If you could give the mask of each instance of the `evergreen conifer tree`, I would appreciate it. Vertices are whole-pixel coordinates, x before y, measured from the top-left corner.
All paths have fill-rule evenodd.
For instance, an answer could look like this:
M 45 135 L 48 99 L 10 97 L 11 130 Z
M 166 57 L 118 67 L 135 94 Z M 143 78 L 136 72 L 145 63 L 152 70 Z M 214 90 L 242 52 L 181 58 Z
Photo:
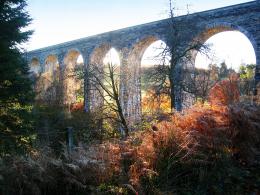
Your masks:
M 26 5 L 26 0 L 0 0 L 0 156 L 15 152 L 19 152 L 24 151 L 24 149 L 31 145 L 32 126 L 31 107 L 33 98 L 32 83 L 29 77 L 29 68 L 23 56 L 23 52 L 21 48 L 21 44 L 25 43 L 33 32 L 24 30 L 30 23 L 31 19 L 29 15 L 25 10 Z

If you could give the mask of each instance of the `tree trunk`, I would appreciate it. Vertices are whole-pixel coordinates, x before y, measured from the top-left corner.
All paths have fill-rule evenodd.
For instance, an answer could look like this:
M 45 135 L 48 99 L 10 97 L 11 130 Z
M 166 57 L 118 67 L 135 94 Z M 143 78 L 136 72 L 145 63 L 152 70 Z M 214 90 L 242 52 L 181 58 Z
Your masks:
M 172 77 L 170 77 L 170 92 L 171 106 L 170 104 L 171 108 L 172 113 L 175 109 L 175 89 L 174 82 Z
M 174 110 L 179 111 L 183 110 L 182 109 L 182 96 L 181 79 L 181 75 L 182 73 L 181 68 L 176 65 L 172 62 L 171 64 L 170 71 L 170 88 L 171 108 L 172 113 Z
M 128 137 L 129 135 L 129 130 L 126 119 L 125 118 L 122 107 L 121 106 L 119 98 L 117 98 L 116 103 L 118 108 L 118 112 L 123 128 L 125 133 L 125 137 Z

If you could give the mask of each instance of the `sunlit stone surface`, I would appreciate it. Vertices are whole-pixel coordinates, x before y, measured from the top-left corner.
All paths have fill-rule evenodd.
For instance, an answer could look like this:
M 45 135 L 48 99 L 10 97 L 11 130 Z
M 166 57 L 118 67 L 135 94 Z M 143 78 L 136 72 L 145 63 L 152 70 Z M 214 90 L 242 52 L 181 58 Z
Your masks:
M 84 66 L 87 70 L 91 64 L 98 64 L 102 65 L 106 54 L 111 48 L 115 48 L 119 54 L 122 75 L 120 87 L 124 112 L 128 119 L 134 122 L 140 120 L 141 110 L 140 68 L 142 57 L 147 47 L 154 42 L 158 40 L 162 40 L 167 44 L 166 36 L 168 31 L 169 20 L 168 19 L 131 27 L 101 34 L 36 50 L 27 53 L 26 57 L 33 73 L 37 79 L 36 86 L 36 91 L 39 93 L 38 98 L 51 100 L 62 99 L 63 103 L 67 104 L 75 102 L 75 91 L 79 87 L 74 78 L 70 74 L 77 64 L 78 55 L 82 55 Z M 186 21 L 193 26 L 192 33 L 179 38 L 183 41 L 183 47 L 195 39 L 205 41 L 217 33 L 228 31 L 238 31 L 244 34 L 250 41 L 254 48 L 256 59 L 257 68 L 255 77 L 258 84 L 260 80 L 260 5 L 258 0 L 252 2 L 226 7 L 193 14 L 176 18 L 176 20 Z M 87 84 L 89 79 L 85 76 L 85 110 L 87 111 L 98 106 L 101 102 L 97 92 L 91 89 L 91 83 Z M 57 91 L 56 87 L 52 88 L 54 83 L 61 87 L 61 92 Z M 191 32 L 188 24 L 183 30 L 183 32 Z

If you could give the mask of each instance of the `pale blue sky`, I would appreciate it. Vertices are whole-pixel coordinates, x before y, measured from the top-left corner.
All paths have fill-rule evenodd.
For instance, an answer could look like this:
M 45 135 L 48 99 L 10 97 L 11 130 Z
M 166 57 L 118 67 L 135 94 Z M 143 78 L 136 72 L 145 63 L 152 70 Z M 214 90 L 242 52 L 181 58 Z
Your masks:
M 31 16 L 34 20 L 30 28 L 34 30 L 35 32 L 30 41 L 26 45 L 27 50 L 35 49 L 72 40 L 104 32 L 153 21 L 162 19 L 168 17 L 168 0 L 28 0 L 28 10 Z M 179 14 L 186 13 L 186 5 L 189 4 L 190 12 L 194 12 L 226 6 L 239 3 L 248 2 L 247 0 L 217 0 L 213 1 L 207 0 L 177 0 L 177 6 L 179 10 Z
M 206 43 L 210 46 L 211 50 L 206 56 L 200 53 L 196 56 L 195 66 L 199 68 L 208 68 L 208 64 L 215 64 L 220 65 L 224 60 L 228 67 L 228 68 L 232 68 L 238 71 L 241 64 L 256 64 L 256 59 L 254 49 L 252 45 L 248 39 L 245 35 L 239 32 L 233 31 L 226 32 L 220 33 L 215 35 L 208 39 Z M 147 66 L 155 64 L 160 63 L 161 57 L 157 58 L 162 51 L 160 44 L 163 42 L 158 41 L 154 43 L 146 50 L 142 59 L 142 65 Z
M 209 58 L 206 56 L 199 53 L 196 58 L 196 62 L 195 66 L 199 68 L 208 68 L 207 66 L 210 64 L 219 64 L 223 62 L 224 60 L 228 67 L 228 68 L 232 68 L 236 70 L 237 72 L 239 69 L 240 65 L 251 64 L 256 64 L 256 58 L 253 46 L 246 36 L 240 32 L 236 32 L 228 31 L 230 32 L 225 32 L 217 34 L 208 39 L 206 43 L 211 45 L 211 51 L 209 54 Z

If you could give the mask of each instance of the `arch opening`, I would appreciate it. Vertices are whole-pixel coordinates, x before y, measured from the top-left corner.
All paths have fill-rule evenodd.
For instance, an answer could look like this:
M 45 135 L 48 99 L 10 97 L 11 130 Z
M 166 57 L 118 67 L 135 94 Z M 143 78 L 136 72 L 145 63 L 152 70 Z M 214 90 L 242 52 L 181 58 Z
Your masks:
M 170 57 L 165 50 L 167 46 L 165 42 L 161 40 L 153 40 L 148 43 L 144 49 L 143 47 L 143 52 L 141 60 L 141 65 L 140 67 L 141 71 L 140 75 L 141 79 L 141 98 L 142 112 L 143 114 L 148 113 L 155 113 L 170 112 L 170 95 L 169 91 L 170 87 L 169 76 L 167 72 L 169 68 Z
M 231 68 L 238 72 L 240 65 L 252 64 L 256 64 L 256 58 L 254 49 L 252 44 L 248 38 L 241 32 L 237 31 L 226 30 L 226 31 L 217 32 L 208 37 L 205 43 L 210 46 L 210 51 L 207 56 L 200 53 L 197 54 L 195 62 L 195 67 L 200 68 L 209 68 L 209 64 L 214 64 L 218 65 L 225 61 L 228 68 Z
M 96 48 L 95 48 L 91 55 L 90 60 L 90 65 L 89 69 L 90 73 L 90 89 L 89 94 L 90 98 L 89 102 L 90 110 L 95 111 L 104 107 L 104 101 L 105 103 L 104 97 L 106 96 L 104 91 L 98 82 L 102 82 L 106 88 L 109 84 L 108 71 L 108 64 L 111 64 L 118 67 L 119 70 L 120 64 L 120 58 L 118 53 L 116 49 L 110 46 L 112 45 L 108 44 L 103 44 Z
M 113 94 L 111 95 L 119 94 L 120 80 L 120 58 L 118 53 L 115 48 L 112 47 L 106 54 L 103 60 L 103 75 L 104 85 L 106 89 L 106 90 L 103 90 L 104 102 L 105 105 L 110 103 L 113 104 L 115 100 L 108 93 Z M 113 86 L 114 88 L 115 91 L 113 91 Z M 108 92 L 106 92 L 107 89 Z
M 44 71 L 45 73 L 49 73 L 53 75 L 54 75 L 54 73 L 58 71 L 59 65 L 57 56 L 53 55 L 49 55 L 46 59 L 45 62 Z
M 90 67 L 91 75 L 91 92 L 90 109 L 93 110 L 103 108 L 110 108 L 107 104 L 111 104 L 111 106 L 114 102 L 114 99 L 107 93 L 109 90 L 110 94 L 113 94 L 112 87 L 112 79 L 115 84 L 117 89 L 119 89 L 120 79 L 120 58 L 119 54 L 115 48 L 107 44 L 104 44 L 99 47 L 95 49 L 91 57 L 91 69 Z M 103 89 L 100 85 L 99 82 L 103 82 Z M 110 72 L 110 70 L 113 75 L 113 78 L 111 78 Z
M 29 67 L 30 65 L 30 71 L 37 76 L 39 76 L 39 75 L 41 71 L 41 67 L 40 62 L 38 58 L 33 58 L 31 61 Z
M 75 50 L 71 50 L 73 51 L 69 51 L 64 60 L 65 67 L 63 76 L 64 96 L 64 104 L 68 105 L 81 104 L 82 104 L 83 107 L 84 97 L 84 80 L 83 76 L 84 66 L 84 60 L 82 55 L 79 51 Z
M 36 85 L 36 92 L 37 94 L 36 99 L 39 101 L 49 104 L 55 102 L 57 99 L 57 90 L 59 79 L 59 64 L 57 56 L 53 55 L 48 55 L 50 56 L 47 56 L 44 62 L 44 64 L 43 71 L 40 76 L 37 80 Z
M 205 97 L 200 97 L 206 99 L 208 92 L 213 85 L 215 83 L 221 80 L 229 79 L 230 75 L 235 75 L 238 79 L 239 83 L 239 87 L 241 98 L 248 96 L 253 94 L 254 86 L 254 77 L 255 73 L 256 57 L 254 48 L 254 44 L 248 35 L 238 29 L 230 27 L 216 27 L 205 32 L 202 36 L 203 41 L 210 46 L 210 51 L 205 55 L 199 53 L 195 56 L 194 61 L 195 67 L 195 71 L 200 72 L 200 76 L 204 75 L 208 75 L 204 82 L 199 84 L 206 90 L 204 94 Z M 206 89 L 205 86 L 209 86 Z
M 115 48 L 112 47 L 106 54 L 103 60 L 103 63 L 104 65 L 111 64 L 115 65 L 120 66 L 120 58 L 118 53 Z
M 41 84 L 42 78 L 40 77 L 41 71 L 41 67 L 40 62 L 38 58 L 33 58 L 31 61 L 29 67 L 30 65 L 30 71 L 32 75 L 32 77 L 34 81 L 34 90 L 36 94 L 35 100 L 36 99 L 38 102 L 41 98 L 42 100 L 43 95 L 41 95 L 45 93 L 43 93 L 44 87 L 43 83 L 41 86 Z

